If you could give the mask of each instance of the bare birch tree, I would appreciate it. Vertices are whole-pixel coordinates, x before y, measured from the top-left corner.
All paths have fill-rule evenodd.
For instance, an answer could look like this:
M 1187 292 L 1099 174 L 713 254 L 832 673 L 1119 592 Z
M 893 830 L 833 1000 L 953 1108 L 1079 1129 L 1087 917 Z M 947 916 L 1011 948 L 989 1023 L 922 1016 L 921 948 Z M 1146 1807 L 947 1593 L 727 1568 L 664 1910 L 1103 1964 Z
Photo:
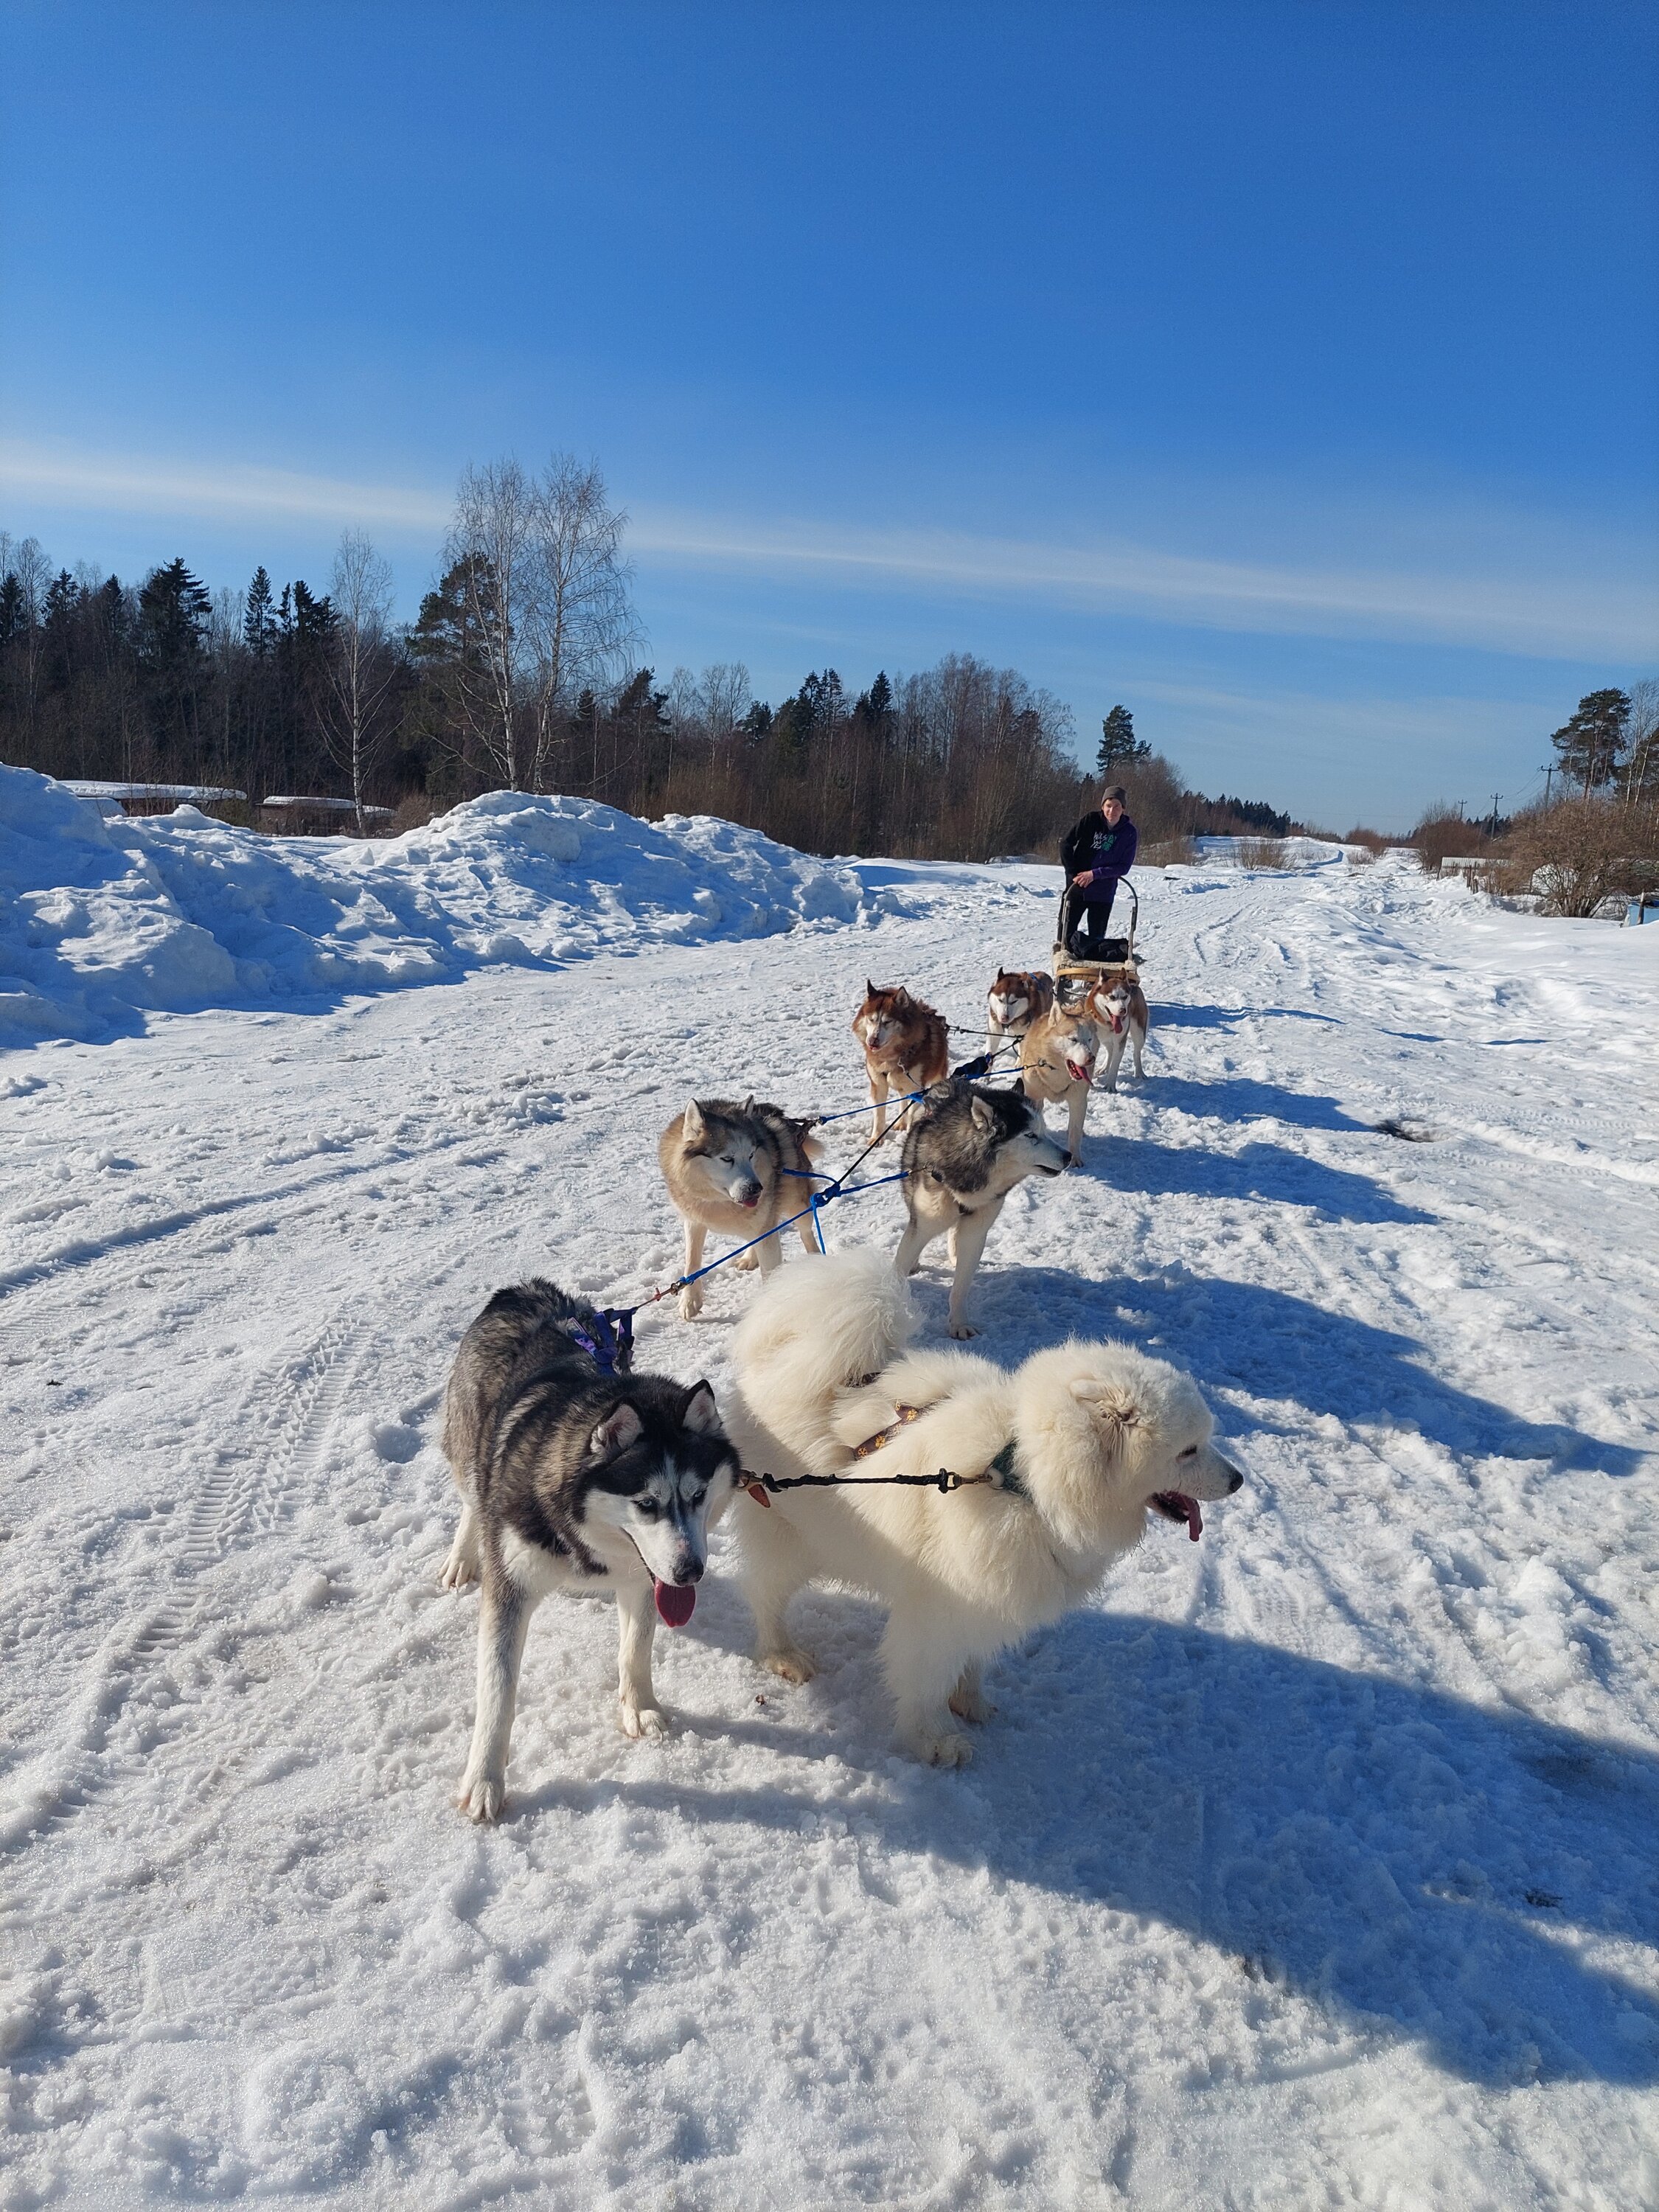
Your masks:
M 641 640 L 629 592 L 632 572 L 620 550 L 627 515 L 611 507 L 599 467 L 556 453 L 539 477 L 532 477 L 513 459 L 469 470 L 462 477 L 445 559 L 463 580 L 469 617 L 481 646 L 475 665 L 465 672 L 456 696 L 469 736 L 489 766 L 511 789 L 542 789 L 570 708 L 583 689 L 601 690 Z
M 568 453 L 555 453 L 533 490 L 531 531 L 534 580 L 528 598 L 527 643 L 535 667 L 532 789 L 542 790 L 568 706 L 583 689 L 599 689 L 617 673 L 643 640 L 630 598 L 631 568 L 620 550 L 628 516 L 610 506 L 603 477 L 596 464 L 581 465 Z
M 444 562 L 458 579 L 476 651 L 455 670 L 454 703 L 465 737 L 509 790 L 524 787 L 523 706 L 528 685 L 526 638 L 533 621 L 530 604 L 535 587 L 532 527 L 534 488 L 516 459 L 465 470 L 458 488 L 455 519 L 446 543 Z
M 327 659 L 322 720 L 330 753 L 349 776 L 359 835 L 368 834 L 363 785 L 388 735 L 387 709 L 398 669 L 390 635 L 393 591 L 392 568 L 363 534 L 349 530 L 343 534 L 331 571 L 330 601 L 336 618 Z

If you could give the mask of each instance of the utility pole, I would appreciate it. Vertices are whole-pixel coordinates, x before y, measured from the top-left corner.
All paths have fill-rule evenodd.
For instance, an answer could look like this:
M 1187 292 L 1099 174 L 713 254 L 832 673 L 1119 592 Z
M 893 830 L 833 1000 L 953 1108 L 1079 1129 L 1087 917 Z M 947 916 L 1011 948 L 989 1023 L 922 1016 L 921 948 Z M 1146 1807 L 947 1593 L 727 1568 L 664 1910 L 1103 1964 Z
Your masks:
M 1492 809 L 1488 835 L 1495 838 L 1498 832 L 1499 793 L 1494 792 L 1492 798 Z
M 1553 776 L 1553 763 L 1546 765 L 1547 783 L 1545 805 L 1547 811 L 1550 804 L 1551 790 L 1551 783 Z

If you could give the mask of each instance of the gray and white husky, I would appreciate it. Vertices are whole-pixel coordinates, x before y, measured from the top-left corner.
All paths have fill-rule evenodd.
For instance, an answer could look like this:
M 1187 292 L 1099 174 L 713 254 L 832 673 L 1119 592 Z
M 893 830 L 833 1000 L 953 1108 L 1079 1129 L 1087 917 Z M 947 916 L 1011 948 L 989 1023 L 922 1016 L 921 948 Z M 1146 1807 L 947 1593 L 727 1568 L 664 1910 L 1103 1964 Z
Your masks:
M 948 1311 L 951 1335 L 966 1339 L 978 1333 L 966 1322 L 967 1295 L 991 1229 L 1013 1186 L 1033 1172 L 1057 1176 L 1067 1164 L 1067 1155 L 1047 1132 L 1039 1104 L 1018 1094 L 952 1078 L 930 1090 L 915 1109 L 902 1151 L 903 1191 L 909 1219 L 894 1262 L 901 1277 L 915 1273 L 926 1247 L 948 1231 L 955 1273 Z
M 508 1745 L 526 1628 L 536 1605 L 553 1589 L 614 1588 L 618 1608 L 620 1724 L 630 1737 L 661 1734 L 668 1725 L 653 1692 L 650 1662 L 656 1618 L 676 1628 L 690 1620 L 707 1559 L 708 1527 L 729 1499 L 739 1468 L 706 1381 L 687 1387 L 657 1376 L 629 1374 L 594 1308 L 535 1278 L 495 1294 L 465 1334 L 447 1388 L 441 1441 L 463 1499 L 460 1522 L 440 1580 L 447 1589 L 481 1580 L 477 1711 L 472 1743 L 456 1802 L 476 1821 L 495 1820 L 503 1808 Z
M 659 1165 L 672 1203 L 685 1225 L 685 1274 L 701 1267 L 709 1230 L 747 1242 L 805 1207 L 815 1185 L 807 1171 L 814 1167 L 822 1148 L 807 1133 L 813 1125 L 751 1097 L 739 1103 L 721 1099 L 692 1100 L 663 1132 L 659 1142 Z M 781 1264 L 781 1239 L 772 1237 L 732 1263 L 741 1270 L 758 1266 L 763 1276 Z M 703 1307 L 703 1285 L 692 1282 L 680 1290 L 678 1302 L 683 1319 L 694 1319 Z M 817 1249 L 809 1217 L 799 1224 L 802 1243 L 809 1253 Z

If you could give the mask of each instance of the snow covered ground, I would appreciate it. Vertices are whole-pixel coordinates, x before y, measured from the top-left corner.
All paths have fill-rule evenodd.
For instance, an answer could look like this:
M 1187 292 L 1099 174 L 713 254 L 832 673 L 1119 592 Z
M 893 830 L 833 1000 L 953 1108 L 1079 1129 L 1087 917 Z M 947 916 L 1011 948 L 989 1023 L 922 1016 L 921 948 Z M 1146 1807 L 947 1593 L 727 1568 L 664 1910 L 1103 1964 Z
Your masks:
M 505 1826 L 477 1832 L 450 1808 L 470 1728 L 475 1601 L 436 1590 L 453 1515 L 435 1413 L 456 1336 L 489 1290 L 532 1269 L 616 1301 L 672 1277 L 678 1243 L 654 1174 L 655 1133 L 690 1091 L 757 1091 L 806 1110 L 857 1101 L 850 1016 L 867 975 L 908 981 L 967 1024 L 996 965 L 1043 959 L 1054 883 L 1042 870 L 875 866 L 811 928 L 653 946 L 636 903 L 616 925 L 645 954 L 547 964 L 531 893 L 486 838 L 467 857 L 428 832 L 351 856 L 403 936 L 453 947 L 465 872 L 473 940 L 434 982 L 366 994 L 361 969 L 312 998 L 181 1013 L 37 965 L 29 988 L 85 1019 L 86 1035 L 0 1054 L 0 1386 L 5 1396 L 0 1906 L 12 1976 L 0 2009 L 10 2205 L 103 2206 L 232 2197 L 409 2206 L 729 2207 L 1628 2208 L 1659 2201 L 1659 1698 L 1654 1685 L 1659 1430 L 1659 935 L 1504 915 L 1397 861 L 1261 876 L 1201 867 L 1143 879 L 1151 1080 L 1093 1102 L 1085 1170 L 1015 1196 L 990 1243 L 976 1316 L 1007 1359 L 1073 1329 L 1127 1334 L 1193 1367 L 1249 1481 L 1194 1545 L 1160 1527 L 1098 1599 L 994 1670 L 999 1712 L 963 1774 L 921 1770 L 891 1755 L 868 1605 L 822 1594 L 804 1612 L 824 1671 L 793 1693 L 750 1666 L 742 1599 L 717 1577 L 657 1667 L 680 1733 L 635 1746 L 615 1731 L 611 1609 L 552 1601 L 532 1629 Z M 641 1363 L 721 1384 L 746 1277 L 715 1277 L 705 1320 L 641 1316 Z M 117 824 L 188 927 L 205 926 L 179 845 L 235 833 Z M 834 1236 L 891 1245 L 901 1212 L 890 1189 L 831 1212 Z M 614 912 L 566 863 L 564 933 L 591 954 Z M 484 966 L 489 930 L 511 931 L 531 957 Z M 921 1279 L 931 1337 L 944 1337 L 945 1279 Z M 272 892 L 260 928 L 307 925 Z

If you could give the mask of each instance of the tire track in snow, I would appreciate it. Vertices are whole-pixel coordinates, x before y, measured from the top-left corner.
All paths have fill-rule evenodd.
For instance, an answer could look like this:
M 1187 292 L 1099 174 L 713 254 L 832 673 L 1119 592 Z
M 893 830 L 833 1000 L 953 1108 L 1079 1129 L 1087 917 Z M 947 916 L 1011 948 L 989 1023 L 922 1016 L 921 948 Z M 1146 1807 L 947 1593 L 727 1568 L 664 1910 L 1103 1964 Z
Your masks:
M 210 1591 L 200 1586 L 203 1577 L 248 1533 L 266 1534 L 280 1523 L 289 1502 L 305 1479 L 320 1472 L 352 1382 L 365 1365 L 375 1339 L 337 1310 L 298 1356 L 289 1352 L 266 1364 L 240 1401 L 238 1427 L 267 1392 L 277 1389 L 253 1447 L 219 1452 L 216 1464 L 196 1490 L 185 1518 L 173 1566 L 173 1594 L 147 1614 L 135 1632 L 118 1639 L 97 1667 L 78 1741 L 64 1771 L 45 1791 L 32 1791 L 27 1802 L 0 1812 L 0 1849 L 58 1832 L 97 1797 L 145 1771 L 149 1749 L 111 1755 L 109 1738 L 151 1670 L 215 1628 L 219 1620 Z

